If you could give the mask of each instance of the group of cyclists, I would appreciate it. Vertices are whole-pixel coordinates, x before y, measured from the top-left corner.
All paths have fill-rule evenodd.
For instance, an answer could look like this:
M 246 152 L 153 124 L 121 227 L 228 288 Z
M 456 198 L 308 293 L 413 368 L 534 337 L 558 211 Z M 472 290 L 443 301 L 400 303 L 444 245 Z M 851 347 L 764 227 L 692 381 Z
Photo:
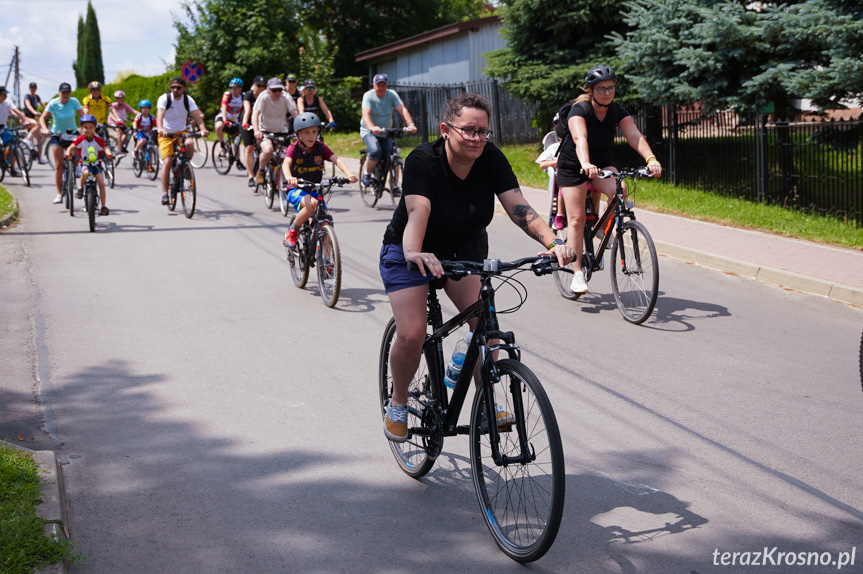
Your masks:
M 438 140 L 421 144 L 405 160 L 402 195 L 383 236 L 379 269 L 398 329 L 390 359 L 395 388 L 384 421 L 384 433 L 390 441 L 407 441 L 407 387 L 417 368 L 426 331 L 426 303 L 430 281 L 443 275 L 442 259 L 483 261 L 488 255 L 488 231 L 497 197 L 512 221 L 564 266 L 574 263 L 573 292 L 584 293 L 588 288 L 580 268 L 588 182 L 609 199 L 615 192 L 612 180 L 595 179 L 601 169 L 617 171 L 611 159 L 611 148 L 617 129 L 644 159 L 651 174 L 658 177 L 662 168 L 628 112 L 615 101 L 616 76 L 610 68 L 596 65 L 585 77 L 584 93 L 572 101 L 566 118 L 559 118 L 560 154 L 547 164 L 556 166 L 568 234 L 566 241 L 557 238 L 554 231 L 526 201 L 506 157 L 490 140 L 491 103 L 478 93 L 462 93 L 445 104 Z M 306 80 L 300 90 L 296 76 L 288 75 L 286 80 L 256 76 L 247 92 L 240 77 L 230 80 L 214 122 L 218 146 L 239 133 L 245 146 L 244 162 L 250 187 L 264 182 L 264 169 L 274 154 L 274 144 L 269 135 L 295 134 L 296 139 L 288 146 L 280 167 L 289 200 L 299 214 L 285 235 L 284 246 L 296 245 L 297 228 L 317 209 L 317 197 L 298 186 L 298 180 L 320 183 L 325 160 L 335 163 L 353 183 L 359 179 L 320 139 L 321 114 L 331 126 L 335 121 L 312 80 Z M 32 84 L 24 113 L 6 103 L 6 90 L 0 87 L 0 125 L 13 113 L 28 127 L 38 120 L 39 136 L 49 136 L 59 203 L 64 155 L 91 153 L 110 159 L 110 150 L 95 129 L 101 123 L 111 127 L 122 155 L 123 131 L 129 114 L 135 113 L 136 151 L 151 137 L 157 137 L 162 162 L 162 203 L 168 202 L 168 182 L 175 141 L 185 138 L 191 117 L 204 137 L 208 135 L 203 116 L 194 99 L 188 95 L 186 81 L 178 76 L 170 82 L 170 91 L 159 96 L 154 117 L 150 100 L 140 100 L 137 112 L 126 103 L 123 91 L 114 92 L 114 102 L 102 94 L 99 82 L 89 84 L 89 95 L 80 102 L 72 97 L 69 83 L 59 85 L 59 95 L 46 104 L 41 114 L 36 109 L 41 103 Z M 385 134 L 397 112 L 413 134 L 418 130 L 397 92 L 389 88 L 387 74 L 377 74 L 362 100 L 360 132 L 369 154 L 361 180 L 367 186 L 376 163 L 391 151 L 392 139 Z M 444 291 L 460 311 L 478 299 L 480 284 L 475 276 L 445 283 Z M 102 176 L 97 173 L 104 215 L 108 213 Z M 254 171 L 253 149 L 259 145 L 258 171 Z

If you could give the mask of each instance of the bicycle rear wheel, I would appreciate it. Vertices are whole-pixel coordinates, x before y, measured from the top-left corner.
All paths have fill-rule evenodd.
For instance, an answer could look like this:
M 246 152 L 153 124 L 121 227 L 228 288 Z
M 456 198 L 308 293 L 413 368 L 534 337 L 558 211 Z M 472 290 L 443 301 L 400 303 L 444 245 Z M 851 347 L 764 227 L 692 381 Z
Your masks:
M 341 264 L 339 244 L 332 225 L 325 224 L 320 227 L 317 255 L 317 268 L 320 294 L 326 306 L 331 308 L 335 306 L 339 298 L 341 286 Z
M 400 158 L 396 158 L 391 164 L 389 178 L 389 186 L 390 196 L 393 206 L 399 202 L 402 192 L 402 179 L 404 171 L 404 161 Z
M 66 172 L 66 179 L 64 183 L 65 203 L 69 211 L 70 216 L 74 217 L 74 198 L 76 183 L 75 170 L 75 166 L 74 162 L 70 161 L 66 163 L 67 168 Z
M 493 405 L 487 409 L 484 391 L 477 393 L 473 404 L 470 433 L 472 473 L 477 496 L 486 523 L 497 545 L 511 558 L 520 562 L 530 562 L 542 557 L 552 545 L 559 529 L 564 504 L 565 490 L 564 457 L 558 426 L 549 400 L 537 377 L 521 362 L 505 358 L 495 364 L 501 384 L 494 384 L 495 400 L 517 419 L 524 419 L 525 449 L 521 445 L 518 422 L 507 426 L 497 434 L 499 453 L 505 457 L 519 457 L 523 452 L 531 457 L 528 462 L 512 462 L 499 466 L 492 460 L 491 437 L 484 415 L 495 410 Z
M 286 247 L 286 253 L 290 268 L 292 279 L 296 287 L 302 288 L 307 284 L 309 272 L 308 261 L 308 250 L 306 244 L 306 238 L 301 228 L 297 239 L 297 245 L 293 247 Z M 289 221 L 289 228 L 294 222 L 297 215 L 293 215 Z
M 565 298 L 571 300 L 577 300 L 581 295 L 580 293 L 574 293 L 570 287 L 572 279 L 572 274 L 564 271 L 553 271 L 553 280 L 561 295 Z M 567 236 L 567 228 L 565 227 L 562 229 L 556 231 L 557 237 L 565 241 Z
M 365 187 L 362 183 L 362 177 L 365 173 L 365 164 L 367 160 L 367 156 L 362 154 L 360 161 L 359 168 L 360 180 L 358 183 L 362 199 L 365 205 L 369 207 L 375 207 L 378 197 L 376 193 L 374 184 Z
M 433 399 L 429 377 L 429 369 L 423 354 L 418 369 L 410 383 L 408 390 L 408 425 L 409 433 L 408 440 L 403 443 L 387 441 L 401 470 L 413 478 L 419 478 L 427 474 L 434 464 L 436 455 L 442 447 L 442 439 L 438 440 L 433 436 L 425 436 L 417 434 L 411 430 L 429 426 L 423 423 L 425 405 Z M 392 346 L 396 337 L 396 326 L 394 318 L 390 320 L 385 329 L 381 345 L 379 361 L 379 391 L 382 417 L 386 417 L 387 408 L 393 392 L 393 383 L 389 365 Z M 435 417 L 427 415 L 430 420 Z M 432 457 L 430 451 L 436 453 Z
M 180 179 L 179 190 L 184 213 L 187 218 L 192 218 L 195 212 L 196 200 L 196 183 L 194 171 L 191 163 L 182 163 L 179 174 Z
M 15 163 L 20 171 L 26 187 L 30 187 L 30 181 L 29 166 L 25 157 L 29 157 L 29 151 L 24 147 L 23 143 L 20 143 L 14 147 L 13 151 L 15 158 Z
M 612 289 L 617 305 L 625 320 L 634 324 L 640 324 L 648 318 L 654 309 L 657 300 L 659 279 L 658 259 L 653 240 L 642 223 L 631 220 L 623 224 L 623 232 L 616 236 L 611 252 L 611 264 L 610 268 Z
M 142 149 L 135 152 L 133 152 L 133 172 L 135 177 L 139 178 L 143 172 L 145 164 L 144 153 L 143 147 Z
M 209 155 L 209 148 L 205 139 L 200 137 L 198 138 L 194 138 L 194 152 L 191 158 L 190 162 L 193 167 L 199 169 L 205 165 Z
M 229 173 L 234 162 L 230 147 L 225 142 L 214 142 L 214 148 L 212 158 L 212 163 L 215 170 L 221 175 L 225 175 Z
M 272 170 L 271 166 L 268 165 L 265 172 L 264 179 L 264 198 L 267 209 L 272 209 L 275 197 L 275 193 L 276 191 L 273 186 Z
M 112 159 L 107 159 L 106 157 L 104 164 L 105 178 L 110 188 L 113 189 L 115 186 L 115 174 L 114 163 Z

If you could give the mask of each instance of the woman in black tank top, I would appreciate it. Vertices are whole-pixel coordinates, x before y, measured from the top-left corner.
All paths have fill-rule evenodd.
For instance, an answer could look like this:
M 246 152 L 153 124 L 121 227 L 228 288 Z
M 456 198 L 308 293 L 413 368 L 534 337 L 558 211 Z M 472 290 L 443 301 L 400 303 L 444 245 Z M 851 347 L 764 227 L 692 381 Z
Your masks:
M 575 250 L 576 258 L 573 262 L 574 273 L 571 288 L 574 293 L 585 294 L 588 289 L 582 269 L 583 238 L 586 215 L 585 211 L 588 183 L 596 190 L 611 198 L 615 192 L 615 181 L 611 179 L 596 179 L 600 169 L 618 171 L 611 162 L 611 149 L 615 133 L 618 127 L 630 146 L 644 158 L 652 174 L 656 177 L 661 176 L 661 166 L 630 115 L 625 109 L 614 102 L 616 79 L 613 71 L 605 66 L 597 66 L 589 71 L 585 79 L 585 94 L 579 97 L 571 107 L 569 117 L 561 120 L 566 122 L 568 134 L 561 146 L 557 177 L 567 216 L 567 243 Z
M 326 116 L 327 120 L 329 124 L 335 124 L 334 119 L 332 114 L 326 105 L 322 97 L 317 95 L 315 81 L 308 79 L 304 82 L 303 91 L 303 95 L 297 101 L 299 113 L 310 112 L 317 114 L 319 116 Z

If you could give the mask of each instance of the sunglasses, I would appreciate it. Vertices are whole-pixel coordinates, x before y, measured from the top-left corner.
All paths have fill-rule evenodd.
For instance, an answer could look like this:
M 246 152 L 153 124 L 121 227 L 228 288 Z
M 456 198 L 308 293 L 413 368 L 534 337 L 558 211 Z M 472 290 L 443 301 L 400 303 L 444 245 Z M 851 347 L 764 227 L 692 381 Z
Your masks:
M 171 86 L 171 88 L 169 88 L 173 91 L 174 90 L 181 90 L 185 88 L 182 86 Z
M 280 88 L 271 88 L 270 91 L 274 93 L 281 93 L 283 90 Z
M 287 80 L 288 83 L 297 83 L 297 80 Z
M 312 91 L 316 90 L 316 87 L 304 87 L 304 90 L 307 91 Z

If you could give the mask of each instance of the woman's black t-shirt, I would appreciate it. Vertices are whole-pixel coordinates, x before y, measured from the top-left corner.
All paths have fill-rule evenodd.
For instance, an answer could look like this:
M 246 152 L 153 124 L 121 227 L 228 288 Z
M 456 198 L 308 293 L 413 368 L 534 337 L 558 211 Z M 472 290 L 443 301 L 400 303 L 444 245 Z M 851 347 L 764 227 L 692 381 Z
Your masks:
M 587 130 L 588 149 L 591 163 L 600 167 L 612 166 L 611 157 L 611 152 L 617 127 L 622 119 L 630 116 L 629 112 L 614 101 L 609 105 L 604 120 L 600 121 L 597 117 L 593 105 L 589 102 L 579 102 L 572 105 L 569 115 L 566 120 L 567 127 L 571 117 L 578 116 L 585 119 Z M 574 167 L 576 173 L 580 170 L 581 166 L 576 154 L 573 138 L 569 137 L 565 141 L 559 155 L 559 163 L 567 164 Z
M 383 244 L 401 244 L 408 217 L 404 196 L 419 195 L 430 199 L 431 207 L 422 249 L 444 259 L 483 259 L 487 250 L 487 238 L 486 227 L 492 222 L 495 196 L 518 187 L 518 182 L 506 157 L 494 144 L 488 143 L 464 180 L 459 179 L 451 170 L 446 157 L 444 138 L 440 138 L 434 142 L 421 144 L 408 156 L 405 164 L 403 182 L 403 196 L 384 235 Z

